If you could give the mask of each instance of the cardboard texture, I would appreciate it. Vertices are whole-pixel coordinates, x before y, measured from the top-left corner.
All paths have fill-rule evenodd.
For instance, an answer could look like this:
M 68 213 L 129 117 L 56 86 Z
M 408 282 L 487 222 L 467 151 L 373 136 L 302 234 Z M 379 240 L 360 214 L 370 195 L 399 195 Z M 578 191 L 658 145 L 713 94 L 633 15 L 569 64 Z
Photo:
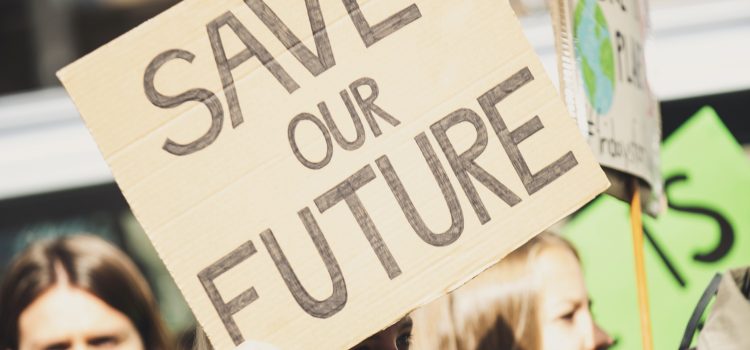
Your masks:
M 648 11 L 645 0 L 622 1 L 574 0 L 555 0 L 550 3 L 555 33 L 561 89 L 568 109 L 575 117 L 581 131 L 587 138 L 591 148 L 601 165 L 610 169 L 607 173 L 613 185 L 607 192 L 628 202 L 631 195 L 630 175 L 635 176 L 641 180 L 644 188 L 642 199 L 644 210 L 653 215 L 662 212 L 665 208 L 662 179 L 660 175 L 659 147 L 661 139 L 661 119 L 658 101 L 650 89 L 647 79 L 644 50 L 647 34 Z
M 187 0 L 60 71 L 58 75 L 77 105 L 124 194 L 215 347 L 226 350 L 245 340 L 263 341 L 283 348 L 345 349 L 399 319 L 402 315 L 463 283 L 608 187 L 606 179 L 561 102 L 507 3 L 493 0 L 401 1 L 310 0 L 305 2 Z
M 750 164 L 745 153 L 713 109 L 706 107 L 699 111 L 668 138 L 662 146 L 663 171 L 670 208 L 656 219 L 645 217 L 643 222 L 646 238 L 644 246 L 655 349 L 674 349 L 678 348 L 687 323 L 701 295 L 714 274 L 731 268 L 750 264 L 750 188 Z M 629 216 L 627 204 L 603 195 L 581 212 L 565 228 L 565 235 L 578 247 L 594 307 L 593 312 L 603 328 L 618 340 L 617 349 L 630 350 L 641 349 L 640 330 Z

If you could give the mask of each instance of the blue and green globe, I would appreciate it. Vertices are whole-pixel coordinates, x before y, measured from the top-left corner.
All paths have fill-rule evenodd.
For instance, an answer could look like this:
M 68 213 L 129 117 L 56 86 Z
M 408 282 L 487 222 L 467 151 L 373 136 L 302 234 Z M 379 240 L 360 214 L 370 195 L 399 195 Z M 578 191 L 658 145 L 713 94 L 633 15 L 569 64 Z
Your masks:
M 584 83 L 585 91 L 588 99 L 597 114 L 602 115 L 606 114 L 612 106 L 615 84 L 615 78 L 614 55 L 607 22 L 603 12 L 596 0 L 579 0 L 574 12 L 574 30 L 575 52 Z

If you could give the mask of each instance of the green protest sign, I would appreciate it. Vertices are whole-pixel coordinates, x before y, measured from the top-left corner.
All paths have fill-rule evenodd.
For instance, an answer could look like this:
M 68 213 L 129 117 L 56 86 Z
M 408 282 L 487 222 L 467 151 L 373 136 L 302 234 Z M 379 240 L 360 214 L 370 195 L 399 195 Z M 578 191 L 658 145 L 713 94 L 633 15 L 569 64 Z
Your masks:
M 644 218 L 645 247 L 648 284 L 655 349 L 676 349 L 698 298 L 715 272 L 750 263 L 750 162 L 712 108 L 703 108 L 665 142 L 662 148 L 663 175 L 670 209 L 656 219 Z M 607 196 L 602 196 L 566 226 L 565 234 L 580 250 L 595 316 L 602 326 L 618 339 L 617 349 L 640 349 L 641 343 L 631 236 L 627 204 Z

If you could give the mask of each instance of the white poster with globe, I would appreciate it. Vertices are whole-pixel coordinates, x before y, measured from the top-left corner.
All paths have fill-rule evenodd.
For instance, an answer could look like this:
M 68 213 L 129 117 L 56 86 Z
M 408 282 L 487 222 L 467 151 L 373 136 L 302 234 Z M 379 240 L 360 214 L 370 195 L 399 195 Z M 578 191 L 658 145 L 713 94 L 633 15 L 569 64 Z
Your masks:
M 639 178 L 650 187 L 650 193 L 657 198 L 662 192 L 662 182 L 660 174 L 659 147 L 661 135 L 661 121 L 658 103 L 647 83 L 644 50 L 647 28 L 647 8 L 645 0 L 554 0 L 552 8 L 552 13 L 556 34 L 560 77 L 563 96 L 570 111 L 576 118 L 581 131 L 588 139 L 590 145 L 601 165 Z

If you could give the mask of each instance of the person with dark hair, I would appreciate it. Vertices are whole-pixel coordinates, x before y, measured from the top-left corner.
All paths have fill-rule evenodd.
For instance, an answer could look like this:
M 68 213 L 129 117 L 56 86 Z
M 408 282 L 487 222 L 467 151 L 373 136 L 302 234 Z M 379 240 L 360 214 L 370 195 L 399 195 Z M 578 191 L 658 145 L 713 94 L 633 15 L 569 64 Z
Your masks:
M 0 350 L 55 350 L 78 349 L 169 350 L 173 348 L 164 323 L 158 311 L 158 307 L 147 283 L 134 264 L 123 252 L 100 238 L 89 235 L 74 235 L 34 242 L 14 259 L 6 272 L 0 288 Z

